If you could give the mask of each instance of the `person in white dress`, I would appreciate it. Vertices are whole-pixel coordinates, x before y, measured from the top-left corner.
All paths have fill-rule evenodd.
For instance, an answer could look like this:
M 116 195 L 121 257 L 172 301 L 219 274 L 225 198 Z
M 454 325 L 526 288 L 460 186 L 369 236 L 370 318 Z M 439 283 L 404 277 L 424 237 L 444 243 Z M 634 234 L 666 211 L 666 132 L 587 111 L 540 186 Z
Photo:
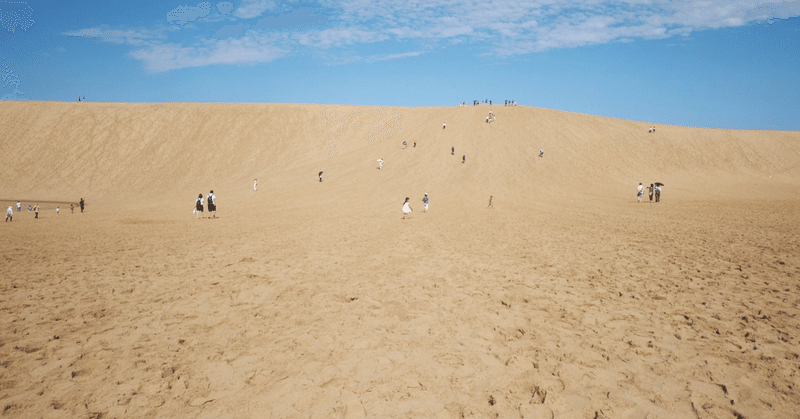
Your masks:
M 638 204 L 639 203 L 641 203 L 643 198 L 644 188 L 645 187 L 641 184 L 643 183 L 639 183 L 637 190 L 638 190 L 637 195 Z
M 403 210 L 403 219 L 407 218 L 406 217 L 406 215 L 410 214 L 413 210 L 410 206 L 409 199 L 409 197 L 406 197 L 402 210 Z

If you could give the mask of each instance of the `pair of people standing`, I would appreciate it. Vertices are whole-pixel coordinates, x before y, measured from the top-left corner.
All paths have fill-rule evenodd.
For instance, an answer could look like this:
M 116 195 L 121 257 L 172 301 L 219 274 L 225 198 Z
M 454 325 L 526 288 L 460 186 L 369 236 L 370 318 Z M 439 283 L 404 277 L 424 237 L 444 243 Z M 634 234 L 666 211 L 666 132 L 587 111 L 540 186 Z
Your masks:
M 413 210 L 410 206 L 409 197 L 406 197 L 405 201 L 402 208 L 403 214 L 403 219 L 405 219 L 407 215 L 414 211 Z M 429 204 L 429 200 L 428 195 L 429 194 L 425 193 L 423 198 L 422 201 L 424 204 L 424 212 L 427 212 Z
M 209 215 L 213 213 L 213 218 L 216 218 L 216 212 L 215 195 L 212 189 L 206 197 L 208 208 Z M 196 200 L 196 204 L 194 212 L 196 216 L 196 219 L 201 218 L 204 211 L 203 203 L 203 195 L 199 194 Z

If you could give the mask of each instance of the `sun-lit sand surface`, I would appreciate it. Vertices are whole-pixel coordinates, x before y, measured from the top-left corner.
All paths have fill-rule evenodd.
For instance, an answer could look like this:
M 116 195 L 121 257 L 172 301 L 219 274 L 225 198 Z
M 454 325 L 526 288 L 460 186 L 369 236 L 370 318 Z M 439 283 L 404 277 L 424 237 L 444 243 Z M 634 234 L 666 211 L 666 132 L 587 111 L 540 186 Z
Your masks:
M 39 221 L 24 209 L 0 230 L 0 409 L 3 417 L 36 418 L 643 418 L 799 418 L 800 409 L 800 133 L 696 129 L 619 120 L 527 107 L 376 108 L 343 106 L 237 104 L 134 104 L 1 102 L 0 176 L 3 211 L 12 200 L 88 202 L 85 214 L 43 205 Z M 218 218 L 195 220 L 192 210 L 197 194 L 217 194 Z M 661 204 L 636 203 L 637 184 L 666 183 Z M 401 204 L 408 195 L 414 213 L 402 221 Z M 424 214 L 421 199 L 427 191 L 431 208 Z M 498 119 L 493 124 L 483 122 L 490 108 Z

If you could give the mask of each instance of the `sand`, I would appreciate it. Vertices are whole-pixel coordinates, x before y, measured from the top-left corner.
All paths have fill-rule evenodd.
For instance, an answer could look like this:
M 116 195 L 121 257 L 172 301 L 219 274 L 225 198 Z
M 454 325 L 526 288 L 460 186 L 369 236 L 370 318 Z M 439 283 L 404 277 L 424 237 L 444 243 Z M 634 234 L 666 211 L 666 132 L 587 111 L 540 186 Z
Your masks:
M 379 108 L 344 106 L 244 104 L 136 104 L 0 102 L 0 118 L 7 123 L 0 142 L 0 205 L 42 203 L 39 221 L 25 210 L 0 228 L 0 407 L 3 417 L 175 418 L 799 418 L 800 412 L 800 133 L 698 129 L 620 120 L 528 107 L 491 106 L 498 122 L 485 124 L 490 106 L 435 108 Z M 195 197 L 212 189 L 217 196 L 218 218 L 194 220 Z M 637 184 L 666 183 L 661 204 L 636 203 Z M 86 198 L 86 212 L 70 214 L 68 203 Z M 407 195 L 415 212 L 403 221 L 401 207 Z M 427 191 L 431 208 L 424 214 L 421 199 Z

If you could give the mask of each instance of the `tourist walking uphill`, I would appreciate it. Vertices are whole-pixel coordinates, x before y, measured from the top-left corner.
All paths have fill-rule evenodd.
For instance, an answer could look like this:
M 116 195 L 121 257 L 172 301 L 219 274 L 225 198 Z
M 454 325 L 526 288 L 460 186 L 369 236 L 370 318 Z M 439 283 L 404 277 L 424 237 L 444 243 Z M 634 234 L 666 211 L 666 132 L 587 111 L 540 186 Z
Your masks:
M 12 221 L 13 221 L 13 211 L 12 206 L 9 206 L 7 210 L 7 213 L 5 221 L 7 222 Z
M 642 183 L 639 183 L 637 190 L 638 190 L 637 195 L 638 204 L 639 203 L 641 203 L 643 198 L 644 190 L 644 185 L 643 187 Z
M 213 190 L 211 190 L 207 196 L 207 198 L 209 217 L 213 212 L 213 218 L 216 218 L 216 213 L 215 196 Z
M 203 209 L 203 198 L 202 194 L 199 194 L 197 199 L 196 200 L 196 204 L 194 212 L 196 216 L 196 220 L 202 216 L 204 210 Z

